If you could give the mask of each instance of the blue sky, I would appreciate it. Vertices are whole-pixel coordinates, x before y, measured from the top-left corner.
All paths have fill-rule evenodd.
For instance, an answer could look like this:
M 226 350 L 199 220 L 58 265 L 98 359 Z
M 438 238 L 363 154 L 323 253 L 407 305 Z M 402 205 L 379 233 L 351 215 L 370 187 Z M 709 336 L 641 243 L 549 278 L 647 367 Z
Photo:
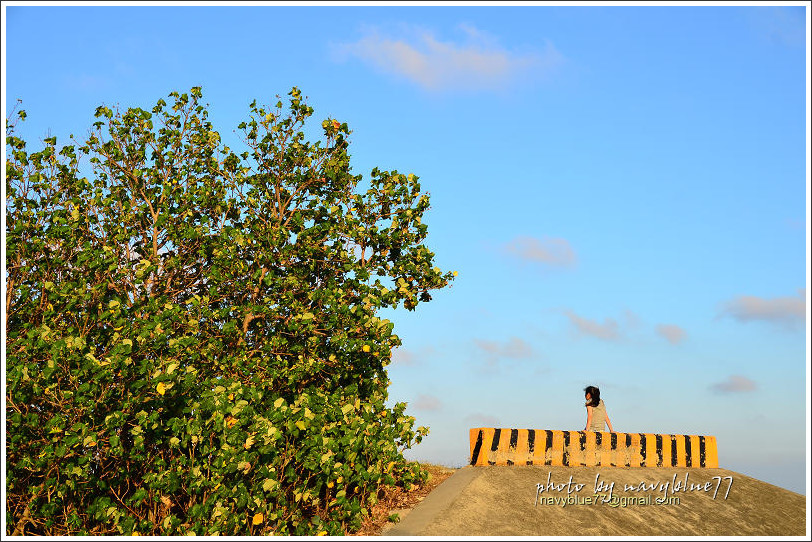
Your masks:
M 802 7 L 432 6 L 70 6 L 5 6 L 5 112 L 21 98 L 29 118 L 19 129 L 30 145 L 49 135 L 85 134 L 99 104 L 149 107 L 172 91 L 201 85 L 214 123 L 229 145 L 253 98 L 268 104 L 297 85 L 308 96 L 318 121 L 329 116 L 350 124 L 354 172 L 367 175 L 373 167 L 415 173 L 432 198 L 428 242 L 441 268 L 460 272 L 455 283 L 417 311 L 387 313 L 403 341 L 389 369 L 391 401 L 406 401 L 418 424 L 431 426 L 431 433 L 409 457 L 459 467 L 468 461 L 468 428 L 484 426 L 578 430 L 586 424 L 582 388 L 599 385 L 616 431 L 716 435 L 721 466 L 806 494 L 807 488 L 809 401 L 808 293 L 807 42 L 808 12 Z

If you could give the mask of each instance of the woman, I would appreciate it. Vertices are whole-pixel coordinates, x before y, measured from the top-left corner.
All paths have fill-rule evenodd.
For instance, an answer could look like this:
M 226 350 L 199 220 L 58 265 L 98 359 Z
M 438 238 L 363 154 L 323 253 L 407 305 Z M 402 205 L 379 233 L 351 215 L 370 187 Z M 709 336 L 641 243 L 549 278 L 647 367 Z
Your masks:
M 600 390 L 594 386 L 589 386 L 584 389 L 586 402 L 587 416 L 587 420 L 585 430 L 592 431 L 604 431 L 604 424 L 608 425 L 609 431 L 613 432 L 612 424 L 608 416 L 604 402 L 600 398 Z

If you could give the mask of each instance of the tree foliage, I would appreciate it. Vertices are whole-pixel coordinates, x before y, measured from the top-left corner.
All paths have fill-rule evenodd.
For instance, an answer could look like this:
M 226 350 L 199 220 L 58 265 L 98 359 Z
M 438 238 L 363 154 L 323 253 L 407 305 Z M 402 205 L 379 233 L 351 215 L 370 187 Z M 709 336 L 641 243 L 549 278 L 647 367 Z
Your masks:
M 347 125 L 329 118 L 322 123 L 323 136 L 313 143 L 305 138 L 306 122 L 314 111 L 295 88 L 272 108 L 251 104 L 248 119 L 239 125 L 244 150 L 238 154 L 224 145 L 208 118 L 199 86 L 184 94 L 173 92 L 151 110 L 99 108 L 87 141 L 57 148 L 56 138 L 47 138 L 41 151 L 30 153 L 7 119 L 6 212 L 6 353 L 7 534 L 338 534 L 355 529 L 384 485 L 419 483 L 426 475 L 401 454 L 425 435 L 400 404 L 386 407 L 390 351 L 400 343 L 391 323 L 376 316 L 382 308 L 415 308 L 454 277 L 433 266 L 434 255 L 424 244 L 428 228 L 420 221 L 430 202 L 415 176 L 374 169 L 368 181 L 351 173 Z

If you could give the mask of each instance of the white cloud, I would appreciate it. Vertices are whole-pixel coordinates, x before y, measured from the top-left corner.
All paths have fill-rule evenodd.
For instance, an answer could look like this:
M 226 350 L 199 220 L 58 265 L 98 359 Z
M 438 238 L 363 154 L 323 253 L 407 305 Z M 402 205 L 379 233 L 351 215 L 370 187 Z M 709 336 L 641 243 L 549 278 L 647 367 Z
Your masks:
M 510 358 L 514 359 L 527 358 L 533 356 L 533 351 L 529 344 L 522 340 L 516 337 L 511 337 L 508 342 L 504 343 L 494 342 L 496 341 L 475 340 L 475 345 L 495 358 Z
M 727 393 L 748 392 L 756 390 L 756 383 L 753 381 L 741 375 L 732 375 L 725 381 L 711 385 L 711 390 L 720 393 Z
M 636 329 L 640 327 L 642 322 L 641 318 L 637 314 L 630 310 L 626 309 L 624 312 L 624 318 L 626 325 L 629 329 Z
M 657 333 L 663 337 L 669 342 L 674 345 L 679 344 L 686 339 L 687 335 L 684 329 L 676 325 L 668 324 L 661 324 L 656 327 Z
M 412 352 L 399 348 L 395 348 L 392 352 L 391 360 L 393 364 L 408 366 L 412 366 L 416 364 L 415 356 Z
M 417 397 L 412 406 L 415 410 L 426 411 L 439 411 L 442 407 L 442 403 L 438 397 L 431 395 L 422 394 Z
M 516 337 L 511 337 L 508 341 L 502 342 L 476 339 L 473 341 L 475 345 L 484 355 L 484 359 L 481 364 L 477 362 L 477 370 L 480 374 L 491 375 L 499 373 L 505 363 L 516 363 L 518 359 L 522 363 L 526 363 L 523 361 L 534 357 L 536 353 L 530 345 L 525 341 Z M 534 367 L 531 365 L 523 365 L 523 370 L 527 370 Z
M 531 237 L 519 236 L 504 245 L 503 249 L 508 253 L 513 255 L 526 262 L 537 262 L 556 267 L 574 267 L 577 260 L 575 253 L 566 239 L 560 238 L 548 238 L 538 239 Z
M 804 323 L 806 312 L 806 290 L 802 287 L 796 297 L 763 298 L 755 296 L 740 296 L 724 303 L 722 308 L 721 315 L 730 317 L 741 322 L 758 321 L 764 321 L 789 327 Z
M 611 318 L 605 318 L 603 323 L 581 317 L 569 310 L 564 310 L 565 313 L 580 334 L 592 336 L 607 341 L 614 341 L 620 338 L 618 322 Z
M 756 24 L 760 26 L 761 32 L 771 41 L 791 47 L 803 47 L 806 41 L 805 36 L 806 32 L 804 18 L 804 9 L 800 6 L 783 6 L 757 10 L 758 14 L 755 18 Z
M 463 89 L 502 89 L 521 75 L 531 74 L 544 75 L 563 61 L 562 56 L 549 41 L 542 52 L 515 53 L 500 47 L 495 40 L 469 24 L 458 27 L 466 37 L 463 43 L 439 39 L 431 32 L 423 29 L 409 28 L 396 32 L 374 28 L 356 42 L 334 46 L 333 50 L 338 58 L 356 57 L 382 71 L 403 77 L 428 90 Z
M 401 347 L 397 347 L 392 350 L 391 361 L 393 365 L 404 366 L 416 366 L 424 363 L 434 355 L 437 353 L 436 349 L 430 346 L 426 346 L 421 348 L 417 351 L 408 350 Z

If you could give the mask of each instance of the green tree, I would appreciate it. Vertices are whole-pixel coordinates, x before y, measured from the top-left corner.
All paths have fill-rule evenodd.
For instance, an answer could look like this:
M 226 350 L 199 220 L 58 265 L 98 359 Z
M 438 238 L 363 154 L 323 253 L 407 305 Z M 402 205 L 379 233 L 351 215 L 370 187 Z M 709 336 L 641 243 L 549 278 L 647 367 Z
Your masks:
M 30 154 L 14 131 L 16 120 L 7 120 L 6 351 L 7 534 L 340 534 L 357 528 L 384 485 L 420 483 L 426 473 L 401 455 L 425 434 L 399 404 L 387 409 L 388 365 L 392 348 L 400 344 L 392 323 L 377 316 L 381 309 L 403 306 L 410 310 L 430 299 L 429 291 L 447 286 L 454 276 L 433 266 L 434 255 L 424 244 L 427 228 L 420 220 L 430 205 L 415 176 L 374 169 L 363 190 L 361 176 L 351 174 L 347 125 L 329 118 L 322 123 L 323 137 L 312 143 L 303 134 L 312 111 L 296 88 L 273 108 L 251 104 L 247 121 L 240 124 L 244 153 L 229 150 L 208 120 L 199 86 L 185 94 L 173 92 L 149 111 L 133 107 L 123 112 L 100 106 L 87 142 L 59 148 L 55 138 L 44 139 L 44 149 Z

